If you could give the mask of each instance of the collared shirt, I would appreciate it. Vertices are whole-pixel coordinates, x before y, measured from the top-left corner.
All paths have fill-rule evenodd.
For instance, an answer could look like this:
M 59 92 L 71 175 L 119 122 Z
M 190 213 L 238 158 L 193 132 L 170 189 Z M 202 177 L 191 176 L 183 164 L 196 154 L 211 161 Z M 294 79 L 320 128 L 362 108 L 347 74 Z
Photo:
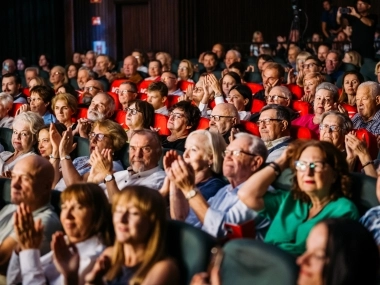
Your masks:
M 169 95 L 173 95 L 180 96 L 184 95 L 183 91 L 180 89 L 178 89 L 172 93 L 167 94 Z
M 64 278 L 56 268 L 53 261 L 53 250 L 41 257 L 39 251 L 35 249 L 29 249 L 27 250 L 22 250 L 18 255 L 13 252 L 8 268 L 7 275 L 7 284 L 16 284 L 20 283 L 25 284 L 46 284 L 47 280 L 49 285 L 58 285 L 63 284 Z M 80 260 L 78 274 L 79 277 L 78 284 L 84 284 L 84 277 L 92 268 L 100 254 L 102 253 L 105 247 L 96 235 L 84 241 L 75 244 L 79 254 Z
M 375 135 L 379 135 L 380 133 L 380 110 L 378 110 L 370 121 L 366 122 L 365 122 L 359 113 L 355 114 L 353 118 L 352 119 L 353 124 L 355 129 L 358 129 L 363 128 Z
M 115 181 L 119 189 L 122 190 L 124 187 L 132 185 L 140 185 L 148 187 L 154 189 L 159 190 L 162 186 L 166 175 L 164 171 L 158 166 L 146 171 L 135 173 L 130 169 L 114 173 Z M 98 185 L 104 190 L 106 190 L 106 183 L 102 183 Z
M 22 93 L 20 93 L 18 94 L 14 96 L 13 95 L 14 100 L 13 103 L 19 103 L 28 104 L 27 100 L 24 94 Z
M 167 116 L 169 115 L 169 112 L 166 106 L 164 106 L 160 108 L 156 110 L 155 109 L 155 113 L 161 114 Z
M 56 117 L 48 110 L 42 117 L 43 121 L 44 119 L 44 124 L 56 123 L 57 121 Z
M 377 245 L 380 245 L 380 206 L 377 206 L 372 208 L 365 213 L 365 215 L 360 218 L 360 223 L 361 223 L 369 230 L 373 237 Z
M 9 116 L 6 116 L 0 120 L 0 127 L 4 128 L 8 128 L 12 129 L 12 126 L 14 118 Z
M 270 224 L 270 221 L 258 215 L 257 212 L 249 208 L 242 202 L 240 200 L 237 194 L 238 190 L 242 187 L 243 183 L 234 188 L 229 184 L 219 190 L 216 194 L 206 202 L 210 205 L 204 218 L 204 222 L 203 226 L 193 211 L 191 211 L 186 219 L 186 222 L 207 232 L 216 237 L 220 237 L 225 235 L 226 231 L 223 224 L 227 223 L 238 224 L 253 219 L 255 222 L 256 231 L 258 240 L 263 238 Z
M 281 156 L 281 155 L 288 145 L 292 140 L 293 139 L 289 136 L 286 136 L 282 137 L 273 141 L 264 142 L 268 150 L 268 156 L 266 162 L 269 162 L 274 161 Z

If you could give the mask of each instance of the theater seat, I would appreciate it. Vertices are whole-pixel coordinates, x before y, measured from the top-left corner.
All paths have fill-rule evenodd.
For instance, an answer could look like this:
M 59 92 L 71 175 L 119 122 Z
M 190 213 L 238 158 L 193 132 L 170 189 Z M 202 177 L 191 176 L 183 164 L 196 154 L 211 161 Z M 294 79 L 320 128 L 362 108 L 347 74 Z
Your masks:
M 262 85 L 258 83 L 253 83 L 249 82 L 245 84 L 251 89 L 252 93 L 253 94 L 254 94 L 264 89 L 263 85 Z
M 5 151 L 7 151 L 14 152 L 14 148 L 12 144 L 12 136 L 13 130 L 8 128 L 2 128 L 1 126 L 0 131 L 0 142 L 3 146 Z
M 357 107 L 349 105 L 350 104 L 342 103 L 341 105 L 348 113 L 348 115 L 351 119 L 357 112 Z
M 121 83 L 129 81 L 126 79 L 117 79 L 113 81 L 110 87 L 110 90 L 108 91 L 112 92 L 117 93 L 118 90 Z
M 211 110 L 216 106 L 215 100 L 211 100 L 208 105 Z
M 197 130 L 207 129 L 209 128 L 209 124 L 210 120 L 206 118 L 202 117 L 201 118 L 198 125 Z
M 115 103 L 115 110 L 121 110 L 122 108 L 121 103 L 120 105 L 119 99 L 117 94 L 113 92 L 108 92 L 108 93 L 113 99 Z
M 261 109 L 267 104 L 263 101 L 258 99 L 253 99 L 252 102 L 251 113 L 257 113 L 261 111 Z
M 30 93 L 29 88 L 22 88 L 22 93 L 28 97 L 30 97 Z
M 145 93 L 138 93 L 137 99 L 144 101 L 147 101 L 147 94 Z
M 13 103 L 12 109 L 9 111 L 9 115 L 12 117 L 15 117 L 16 113 L 18 110 L 23 104 L 24 103 Z
M 154 128 L 159 128 L 158 134 L 161 135 L 165 136 L 169 136 L 171 133 L 169 129 L 167 128 L 168 116 L 167 116 L 160 114 L 155 113 L 154 118 Z
M 292 109 L 300 114 L 300 116 L 303 116 L 309 114 L 312 107 L 311 106 L 308 102 L 302 101 L 292 101 L 291 107 Z
M 138 93 L 147 93 L 147 90 L 150 84 L 154 82 L 155 81 L 148 80 L 144 80 L 140 82 L 138 86 Z
M 88 109 L 86 108 L 78 108 L 77 114 L 76 119 L 77 117 L 77 120 L 81 118 L 87 118 L 87 113 Z
M 182 90 L 182 91 L 186 91 L 188 86 L 190 85 L 195 86 L 195 83 L 187 81 L 180 80 L 179 82 L 178 80 L 178 88 Z
M 123 110 L 117 110 L 115 113 L 114 117 L 114 121 L 118 123 L 124 128 L 125 124 L 126 114 L 127 112 Z
M 260 137 L 260 134 L 258 125 L 252 122 L 248 121 L 241 120 L 240 122 L 246 130 L 248 132 L 253 135 Z
M 178 103 L 180 96 L 174 95 L 168 95 L 167 98 L 166 102 L 168 103 L 166 104 L 168 108 L 169 108 L 176 104 L 177 103 Z
M 298 100 L 300 100 L 304 94 L 304 89 L 299 86 L 295 84 L 288 84 L 284 86 L 287 87 L 291 92 L 291 93 L 295 95 Z
M 368 149 L 371 157 L 372 159 L 376 159 L 378 155 L 378 149 L 376 136 L 369 132 L 365 129 L 358 129 L 354 131 L 356 131 L 356 135 L 358 139 L 365 142 Z
M 313 134 L 308 128 L 300 126 L 297 126 L 291 125 L 290 130 L 290 136 L 295 139 L 320 139 L 314 135 Z

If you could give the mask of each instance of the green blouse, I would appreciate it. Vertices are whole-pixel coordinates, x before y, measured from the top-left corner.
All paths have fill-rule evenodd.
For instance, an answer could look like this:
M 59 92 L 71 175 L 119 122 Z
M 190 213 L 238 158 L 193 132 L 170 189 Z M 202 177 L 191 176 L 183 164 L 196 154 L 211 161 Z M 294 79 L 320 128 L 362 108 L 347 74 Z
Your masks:
M 306 249 L 306 240 L 311 229 L 319 222 L 325 219 L 343 217 L 359 220 L 359 214 L 357 208 L 349 199 L 342 197 L 328 203 L 317 215 L 308 220 L 309 210 L 312 205 L 293 198 L 291 192 L 287 191 L 277 190 L 276 193 L 271 192 L 267 192 L 264 197 L 265 208 L 259 213 L 272 221 L 265 238 L 265 242 L 273 244 L 294 255 L 298 256 L 304 253 Z

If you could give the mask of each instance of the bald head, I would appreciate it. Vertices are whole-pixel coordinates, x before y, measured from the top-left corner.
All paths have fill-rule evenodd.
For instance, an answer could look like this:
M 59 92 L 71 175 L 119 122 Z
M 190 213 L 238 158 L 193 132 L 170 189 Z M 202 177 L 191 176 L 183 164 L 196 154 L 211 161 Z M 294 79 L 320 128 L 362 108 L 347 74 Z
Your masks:
M 130 55 L 125 58 L 123 64 L 123 68 L 124 74 L 125 74 L 127 78 L 132 76 L 132 75 L 136 74 L 138 65 L 138 62 L 136 58 Z
M 238 112 L 236 108 L 233 104 L 226 103 L 222 103 L 215 106 L 210 117 L 209 127 L 210 131 L 219 133 L 223 135 L 229 132 L 231 129 L 233 127 L 240 122 L 239 116 Z

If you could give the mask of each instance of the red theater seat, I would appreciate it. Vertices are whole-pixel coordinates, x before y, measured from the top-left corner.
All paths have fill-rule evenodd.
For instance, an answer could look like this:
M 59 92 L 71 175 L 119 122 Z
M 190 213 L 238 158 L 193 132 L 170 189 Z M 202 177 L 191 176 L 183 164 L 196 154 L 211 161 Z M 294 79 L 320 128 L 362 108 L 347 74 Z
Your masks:
M 159 135 L 169 136 L 171 133 L 169 129 L 167 127 L 168 117 L 164 115 L 155 113 L 154 120 L 154 128 L 159 128 L 159 132 L 158 130 Z
M 308 102 L 302 101 L 292 101 L 292 109 L 300 114 L 300 116 L 303 116 L 310 113 L 311 107 L 311 106 Z
M 297 139 L 318 139 L 318 137 L 315 137 L 315 136 L 308 128 L 300 126 L 293 126 L 293 124 L 290 128 L 290 134 L 292 138 Z
M 195 83 L 187 81 L 182 81 L 181 79 L 178 83 L 178 88 L 182 90 L 182 91 L 186 91 L 188 86 L 190 85 L 195 86 Z
M 89 109 L 85 108 L 78 108 L 77 114 L 76 118 L 78 119 L 83 118 L 87 118 L 87 110 Z
M 155 81 L 148 80 L 144 80 L 140 82 L 138 86 L 138 93 L 147 93 L 147 90 L 150 84 L 154 82 Z
M 8 112 L 11 117 L 15 117 L 16 113 L 18 110 L 23 104 L 24 103 L 13 103 L 12 109 Z
M 369 153 L 372 159 L 376 159 L 378 154 L 378 148 L 377 143 L 376 136 L 369 132 L 365 129 L 357 129 L 356 131 L 355 129 L 356 135 L 356 136 L 359 140 L 364 141 L 369 151 Z
M 166 102 L 168 103 L 166 104 L 168 108 L 169 108 L 176 104 L 177 103 L 178 103 L 180 96 L 174 95 L 168 95 L 167 98 Z
M 267 104 L 264 101 L 256 99 L 253 99 L 252 102 L 251 113 L 256 113 L 261 111 L 261 109 Z
M 299 86 L 295 84 L 288 84 L 284 86 L 287 87 L 291 92 L 292 93 L 296 96 L 298 100 L 300 100 L 304 94 L 304 89 Z
M 344 103 L 341 104 L 341 105 L 347 112 L 349 117 L 352 118 L 357 112 L 357 108 L 356 106 L 352 106 L 348 104 Z
M 202 117 L 201 118 L 198 125 L 197 130 L 206 129 L 210 126 L 209 125 L 210 120 L 206 118 Z
M 251 89 L 252 93 L 253 94 L 254 94 L 264 89 L 263 85 L 256 83 L 249 83 L 251 82 L 245 84 Z
M 119 110 L 123 108 L 122 107 L 119 101 L 118 95 L 116 93 L 112 92 L 108 92 L 109 95 L 114 99 L 115 105 L 115 110 Z
M 114 121 L 115 121 L 121 125 L 125 125 L 126 111 L 122 110 L 117 110 L 115 113 L 114 117 Z
M 260 134 L 258 125 L 252 122 L 248 121 L 241 120 L 240 122 L 246 130 L 248 132 L 253 135 L 260 137 Z
M 108 91 L 112 92 L 117 93 L 118 90 L 121 83 L 129 81 L 126 79 L 117 79 L 113 81 L 110 87 L 110 90 Z

